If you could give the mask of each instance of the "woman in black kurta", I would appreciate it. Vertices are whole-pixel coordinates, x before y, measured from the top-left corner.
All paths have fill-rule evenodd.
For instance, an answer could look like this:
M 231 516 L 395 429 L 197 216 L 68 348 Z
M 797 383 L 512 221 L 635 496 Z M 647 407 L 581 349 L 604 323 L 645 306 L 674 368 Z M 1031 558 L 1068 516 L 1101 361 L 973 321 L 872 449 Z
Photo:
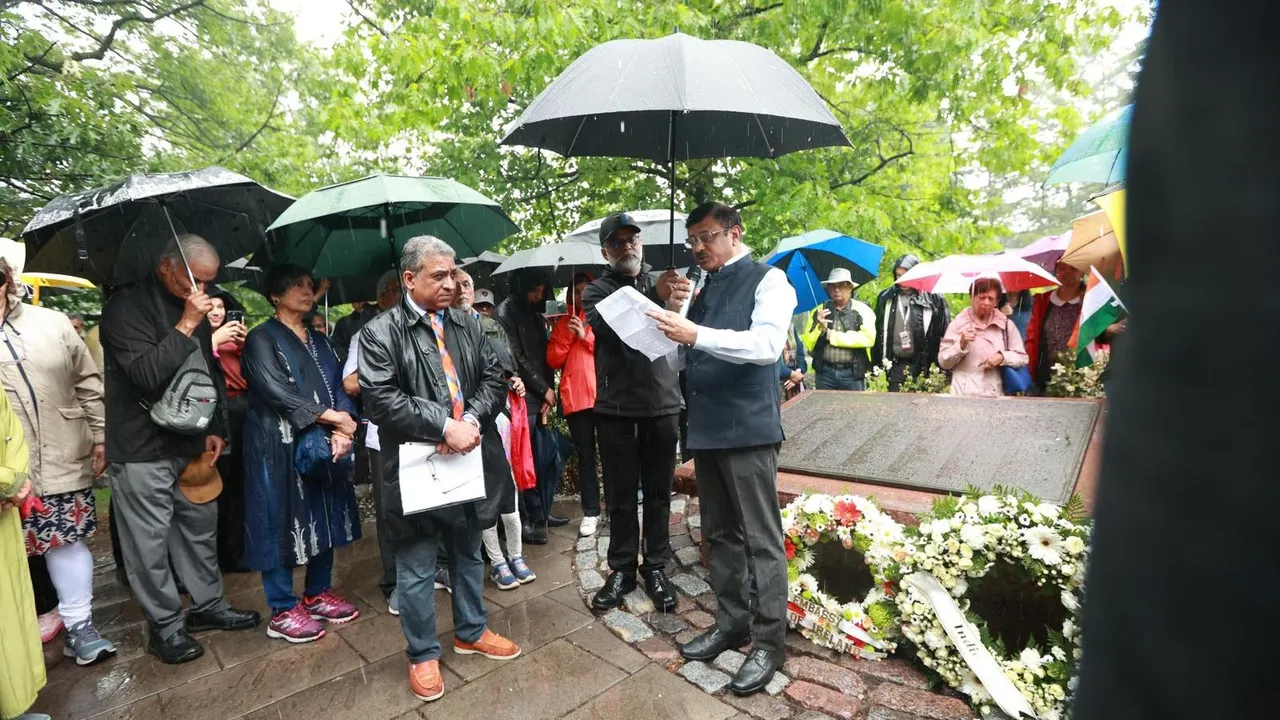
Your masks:
M 348 464 L 330 464 L 322 477 L 304 478 L 295 467 L 295 441 L 318 424 L 327 431 L 335 458 L 348 457 L 356 425 L 351 415 L 352 405 L 341 386 L 341 366 L 325 335 L 306 327 L 301 318 L 314 304 L 312 279 L 305 269 L 289 266 L 271 270 L 267 282 L 268 296 L 277 309 L 274 317 L 248 334 L 241 361 L 248 386 L 249 407 L 244 428 L 246 523 L 247 528 L 245 564 L 262 572 L 265 594 L 273 615 L 267 636 L 300 643 L 321 638 L 325 631 L 318 621 L 344 623 L 359 616 L 353 605 L 330 591 L 334 548 L 349 544 L 360 537 L 360 521 Z M 305 590 L 301 601 L 292 592 L 292 567 L 307 566 Z

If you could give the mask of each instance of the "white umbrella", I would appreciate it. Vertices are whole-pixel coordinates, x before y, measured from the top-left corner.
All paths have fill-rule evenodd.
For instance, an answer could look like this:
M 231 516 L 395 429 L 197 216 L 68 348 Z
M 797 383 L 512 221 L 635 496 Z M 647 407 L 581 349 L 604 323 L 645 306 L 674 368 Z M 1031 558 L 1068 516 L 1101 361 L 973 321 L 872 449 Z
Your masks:
M 644 260 L 653 267 L 666 269 L 671 261 L 671 249 L 668 241 L 674 231 L 674 237 L 681 239 L 686 237 L 685 223 L 686 215 L 674 212 L 674 229 L 671 211 L 667 209 L 651 209 L 626 212 L 640 229 L 641 237 L 644 242 Z M 604 219 L 600 218 L 584 224 L 565 236 L 564 241 L 588 243 L 598 248 L 600 247 L 599 231 Z M 692 252 L 679 241 L 675 247 L 675 261 L 678 266 L 687 266 L 693 264 Z
M 585 270 L 595 275 L 605 263 L 598 246 L 594 246 L 581 242 L 562 242 L 542 245 L 532 248 L 515 252 L 493 271 L 494 277 L 525 268 L 537 268 L 546 271 L 552 278 L 551 282 L 553 287 L 563 287 L 571 284 L 574 273 Z

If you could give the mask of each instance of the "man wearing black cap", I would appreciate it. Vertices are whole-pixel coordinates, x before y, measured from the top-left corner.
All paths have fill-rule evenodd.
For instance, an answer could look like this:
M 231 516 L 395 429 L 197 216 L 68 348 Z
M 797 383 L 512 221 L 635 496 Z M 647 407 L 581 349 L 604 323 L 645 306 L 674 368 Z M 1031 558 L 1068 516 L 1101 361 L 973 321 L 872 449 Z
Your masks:
M 671 483 L 675 467 L 679 417 L 683 405 L 677 370 L 664 358 L 653 361 L 625 344 L 599 314 L 595 305 L 623 287 L 631 287 L 656 303 L 677 309 L 688 296 L 690 283 L 671 269 L 655 282 L 649 275 L 649 266 L 643 263 L 643 246 L 639 228 L 628 214 L 616 213 L 607 217 L 600 227 L 601 250 L 610 267 L 585 289 L 582 302 L 588 322 L 595 332 L 595 364 L 597 376 L 597 393 L 594 410 L 611 533 L 608 561 L 611 572 L 604 587 L 592 598 L 592 607 L 601 612 L 618 606 L 626 594 L 636 587 L 637 568 L 644 579 L 646 592 L 661 612 L 670 612 L 676 606 L 676 595 L 663 570 L 671 555 L 668 530 Z M 643 488 L 643 543 L 637 515 L 637 490 Z M 638 564 L 637 555 L 643 551 L 644 564 Z
M 879 294 L 874 312 L 879 324 L 873 349 L 873 363 L 882 368 L 887 360 L 891 364 L 888 372 L 890 392 L 898 392 L 903 382 L 909 377 L 918 377 L 937 361 L 941 340 L 950 321 L 950 313 L 944 298 L 939 294 L 921 292 L 895 284 Z M 897 258 L 893 268 L 895 281 L 921 261 L 916 256 L 908 254 Z

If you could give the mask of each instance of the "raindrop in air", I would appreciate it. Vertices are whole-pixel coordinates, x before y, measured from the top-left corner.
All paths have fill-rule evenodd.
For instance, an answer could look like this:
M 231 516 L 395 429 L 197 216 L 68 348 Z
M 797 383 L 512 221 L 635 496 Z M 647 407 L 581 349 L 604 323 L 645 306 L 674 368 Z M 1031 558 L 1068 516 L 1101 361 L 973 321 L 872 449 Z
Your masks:
M 621 121 L 620 122 L 620 132 L 625 133 L 626 131 L 625 124 L 625 120 Z

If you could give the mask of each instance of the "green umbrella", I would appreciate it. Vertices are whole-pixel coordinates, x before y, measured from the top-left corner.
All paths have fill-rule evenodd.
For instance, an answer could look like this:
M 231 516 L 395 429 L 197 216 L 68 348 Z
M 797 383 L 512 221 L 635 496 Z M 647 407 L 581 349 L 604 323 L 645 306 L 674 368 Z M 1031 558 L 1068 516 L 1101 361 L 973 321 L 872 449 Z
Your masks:
M 1127 149 L 1133 105 L 1127 105 L 1108 114 L 1080 134 L 1068 149 L 1055 161 L 1044 183 L 1093 182 L 1112 184 L 1124 182 L 1127 166 Z
M 479 255 L 520 229 L 493 200 L 466 186 L 446 178 L 375 175 L 322 188 L 297 199 L 268 229 L 268 242 L 255 258 L 255 265 L 290 263 L 310 268 L 318 278 L 376 274 L 397 266 L 399 255 L 407 239 L 422 235 L 433 235 L 449 243 L 461 258 Z

